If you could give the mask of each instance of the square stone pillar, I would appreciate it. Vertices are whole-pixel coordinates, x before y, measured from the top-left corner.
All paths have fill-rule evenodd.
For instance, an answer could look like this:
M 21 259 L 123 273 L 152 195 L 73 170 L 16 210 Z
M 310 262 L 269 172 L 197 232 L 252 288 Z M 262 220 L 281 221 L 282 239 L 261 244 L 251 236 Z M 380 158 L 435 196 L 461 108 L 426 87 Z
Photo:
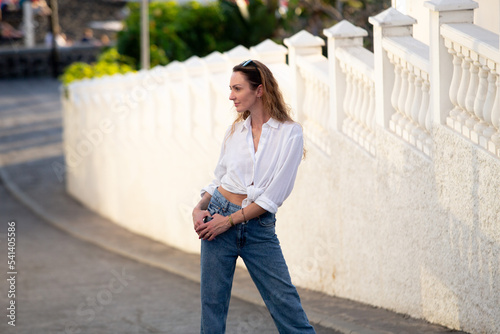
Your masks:
M 379 14 L 369 18 L 369 22 L 373 25 L 374 43 L 374 61 L 375 79 L 376 119 L 377 124 L 385 129 L 389 129 L 389 122 L 392 115 L 395 111 L 391 103 L 391 95 L 394 88 L 395 79 L 394 68 L 389 59 L 386 52 L 383 47 L 383 37 L 412 36 L 413 30 L 413 25 L 417 21 L 413 18 L 403 14 L 392 7 Z
M 346 93 L 346 76 L 341 69 L 340 64 L 335 54 L 338 47 L 346 47 L 363 46 L 363 37 L 368 35 L 367 31 L 354 25 L 347 21 L 343 20 L 330 28 L 323 31 L 328 40 L 329 83 L 330 91 L 330 107 L 329 128 L 337 130 L 341 132 L 345 114 L 343 108 L 343 104 Z
M 453 109 L 453 105 L 449 97 L 449 91 L 453 74 L 453 56 L 448 52 L 440 32 L 441 25 L 447 23 L 473 23 L 474 14 L 473 10 L 479 6 L 475 1 L 469 0 L 434 0 L 423 3 L 429 10 L 430 20 L 429 39 L 430 43 L 429 47 L 430 57 L 430 83 L 431 111 L 433 115 L 433 123 L 445 124 L 447 115 Z
M 304 30 L 303 30 L 289 38 L 284 38 L 284 43 L 288 48 L 289 59 L 288 60 L 291 72 L 292 86 L 292 107 L 296 114 L 299 122 L 304 122 L 304 113 L 302 109 L 305 91 L 304 83 L 299 72 L 299 69 L 297 65 L 297 58 L 301 56 L 314 55 L 322 55 L 322 47 L 325 43 L 324 40 L 317 36 L 315 36 Z

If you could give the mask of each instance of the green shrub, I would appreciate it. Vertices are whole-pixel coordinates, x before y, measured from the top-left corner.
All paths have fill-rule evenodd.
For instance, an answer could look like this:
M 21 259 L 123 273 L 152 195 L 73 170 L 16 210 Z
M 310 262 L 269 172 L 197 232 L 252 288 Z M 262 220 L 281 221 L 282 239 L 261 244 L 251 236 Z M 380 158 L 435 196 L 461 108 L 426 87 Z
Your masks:
M 123 74 L 135 70 L 134 60 L 129 57 L 121 55 L 117 52 L 116 48 L 110 48 L 101 54 L 98 59 L 97 62 L 90 64 L 80 62 L 76 62 L 67 67 L 64 72 L 60 77 L 61 82 L 66 86 L 73 81 L 88 78 L 101 77 L 105 75 L 111 75 L 119 73 Z

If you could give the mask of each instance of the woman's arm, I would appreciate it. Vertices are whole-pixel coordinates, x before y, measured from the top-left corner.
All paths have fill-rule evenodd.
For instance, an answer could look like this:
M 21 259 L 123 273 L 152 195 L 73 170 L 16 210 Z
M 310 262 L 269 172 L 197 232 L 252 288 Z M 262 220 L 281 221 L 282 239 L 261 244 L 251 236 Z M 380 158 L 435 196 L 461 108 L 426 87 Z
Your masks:
M 251 203 L 251 204 L 244 208 L 232 214 L 233 223 L 236 224 L 251 220 L 252 219 L 257 217 L 267 212 L 267 211 L 255 203 Z
M 193 222 L 195 230 L 201 225 L 203 224 L 203 220 L 206 216 L 210 216 L 210 214 L 207 210 L 209 204 L 212 196 L 207 192 L 206 191 L 202 198 L 199 202 L 195 207 L 192 212 Z
M 257 217 L 265 213 L 266 211 L 258 205 L 254 203 L 252 203 L 243 209 L 237 211 L 229 216 L 223 216 L 218 214 L 214 214 L 212 220 L 207 223 L 195 224 L 195 229 L 198 234 L 200 239 L 211 241 L 217 236 L 225 232 L 232 226 L 231 223 L 232 221 L 234 225 L 247 221 Z M 206 210 L 201 212 L 207 212 Z

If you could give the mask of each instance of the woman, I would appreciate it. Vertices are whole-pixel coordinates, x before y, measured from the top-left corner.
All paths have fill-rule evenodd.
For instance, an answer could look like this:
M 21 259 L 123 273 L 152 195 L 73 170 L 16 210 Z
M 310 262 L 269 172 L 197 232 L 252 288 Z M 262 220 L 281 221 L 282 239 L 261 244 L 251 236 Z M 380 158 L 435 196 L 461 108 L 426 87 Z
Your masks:
M 241 256 L 268 309 L 271 314 L 280 333 L 315 333 L 303 310 L 296 289 L 293 285 L 275 231 L 275 215 L 278 208 L 289 195 L 293 187 L 298 167 L 303 155 L 303 139 L 301 126 L 292 120 L 276 81 L 268 67 L 252 59 L 234 67 L 230 82 L 230 100 L 234 103 L 238 116 L 226 133 L 213 182 L 202 190 L 202 198 L 193 211 L 194 228 L 201 241 L 201 301 L 202 305 L 201 334 L 224 334 L 233 278 L 237 257 Z

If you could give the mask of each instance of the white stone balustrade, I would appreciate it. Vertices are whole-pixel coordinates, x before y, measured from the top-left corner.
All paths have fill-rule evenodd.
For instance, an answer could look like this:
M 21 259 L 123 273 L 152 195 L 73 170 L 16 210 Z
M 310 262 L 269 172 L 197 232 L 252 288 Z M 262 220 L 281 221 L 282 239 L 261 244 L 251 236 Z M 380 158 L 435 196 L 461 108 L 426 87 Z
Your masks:
M 359 28 L 344 20 L 329 29 L 325 29 L 324 33 L 328 37 L 330 72 L 332 77 L 331 86 L 331 109 L 339 109 L 337 113 L 332 113 L 332 127 L 341 131 L 372 155 L 376 153 L 375 144 L 375 94 L 374 71 L 374 54 L 362 46 L 363 38 L 368 33 L 363 29 Z
M 396 112 L 391 116 L 390 124 L 390 129 L 399 136 L 423 152 L 427 155 L 431 155 L 432 149 L 432 140 L 431 136 L 432 126 L 432 115 L 430 111 L 430 100 L 429 96 L 430 92 L 429 69 L 429 55 L 428 46 L 410 37 L 389 37 L 383 40 L 383 46 L 391 63 L 394 67 L 395 79 L 391 100 L 392 106 Z
M 500 58 L 498 54 L 498 35 L 469 23 L 461 24 L 444 24 L 441 29 L 445 44 L 449 53 L 453 58 L 453 73 L 452 80 L 449 90 L 449 97 L 453 105 L 446 120 L 448 126 L 495 155 L 499 157 L 500 141 L 500 77 L 498 73 L 500 69 Z
M 329 100 L 330 90 L 329 86 L 328 63 L 327 58 L 323 56 L 321 48 L 324 44 L 323 40 L 305 31 L 302 31 L 283 42 L 288 46 L 290 59 L 289 62 L 291 70 L 291 78 L 294 85 L 292 88 L 292 108 L 298 112 L 297 119 L 304 125 L 304 132 L 313 144 L 317 145 L 325 154 L 331 154 L 329 143 L 328 128 L 328 121 L 330 116 L 329 109 Z
M 374 17 L 370 17 L 370 22 L 374 25 L 377 56 L 376 54 L 379 77 L 377 81 L 380 91 L 379 104 L 380 124 L 387 128 L 404 140 L 424 153 L 428 156 L 432 156 L 432 114 L 430 110 L 430 80 L 429 47 L 412 37 L 412 25 L 416 23 L 414 19 L 402 14 L 392 7 Z M 382 77 L 387 77 L 390 82 L 382 82 Z M 387 71 L 392 71 L 393 75 L 388 75 Z
M 329 110 L 329 97 L 328 72 L 328 63 L 326 58 L 321 55 L 310 55 L 297 58 L 297 64 L 300 72 L 301 78 L 304 82 L 305 91 L 303 104 L 301 108 L 304 116 L 303 123 L 305 135 L 315 144 L 319 147 L 327 154 L 332 154 L 328 142 L 328 128 L 324 125 L 328 124 Z
M 344 99 L 343 110 L 346 116 L 343 123 L 342 131 L 352 139 L 361 145 L 366 151 L 375 156 L 375 147 L 374 143 L 375 129 L 375 93 L 373 63 L 373 54 L 361 47 L 352 47 L 350 48 L 337 48 L 336 55 L 347 80 L 346 93 Z

